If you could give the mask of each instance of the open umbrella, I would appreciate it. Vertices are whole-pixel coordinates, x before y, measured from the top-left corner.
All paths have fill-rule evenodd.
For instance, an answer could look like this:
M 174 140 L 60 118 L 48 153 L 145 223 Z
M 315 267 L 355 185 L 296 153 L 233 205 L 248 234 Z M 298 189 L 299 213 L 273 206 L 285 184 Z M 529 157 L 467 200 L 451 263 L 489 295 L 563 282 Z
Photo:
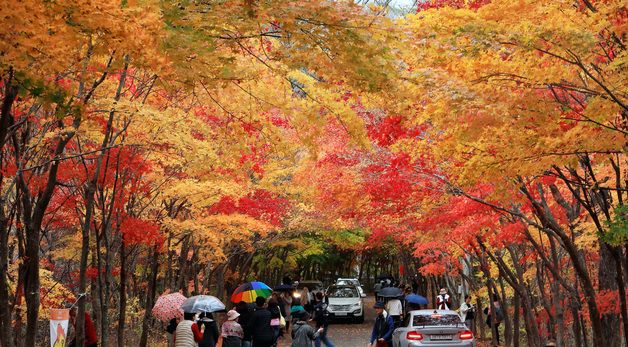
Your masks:
M 394 277 L 389 274 L 387 274 L 381 273 L 383 274 L 379 274 L 376 278 L 378 280 L 394 279 Z
M 379 293 L 378 296 L 388 298 L 392 298 L 399 297 L 403 296 L 403 293 L 401 289 L 396 287 L 385 287 L 387 288 L 383 288 Z
M 187 299 L 181 304 L 180 308 L 185 312 L 191 313 L 200 312 L 213 312 L 224 311 L 226 307 L 219 299 L 213 296 L 209 295 L 196 295 L 198 296 L 193 296 Z
M 294 286 L 285 284 L 282 284 L 273 288 L 274 291 L 285 292 L 290 292 L 294 290 Z
M 238 303 L 242 301 L 249 303 L 255 302 L 256 298 L 259 297 L 267 298 L 271 295 L 273 290 L 267 285 L 261 282 L 248 282 L 241 285 L 235 289 L 231 297 L 231 301 L 234 303 Z
M 166 322 L 174 318 L 183 318 L 183 312 L 180 308 L 181 305 L 187 298 L 180 293 L 176 292 L 176 293 L 165 294 L 160 296 L 157 300 L 151 312 L 156 318 L 162 321 Z
M 426 305 L 429 303 L 428 302 L 427 298 L 417 294 L 411 294 L 407 296 L 406 296 L 405 300 L 409 303 L 411 304 L 422 305 Z

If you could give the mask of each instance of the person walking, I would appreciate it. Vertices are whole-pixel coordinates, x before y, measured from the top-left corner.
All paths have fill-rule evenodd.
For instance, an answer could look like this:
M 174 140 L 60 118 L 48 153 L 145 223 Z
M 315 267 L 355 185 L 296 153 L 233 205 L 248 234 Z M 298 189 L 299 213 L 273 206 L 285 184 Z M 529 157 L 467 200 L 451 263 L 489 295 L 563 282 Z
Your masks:
M 327 309 L 328 305 L 325 300 L 324 296 L 322 292 L 316 292 L 316 304 L 314 307 L 314 320 L 316 324 L 316 330 L 323 329 L 319 334 L 315 341 L 315 347 L 321 347 L 321 342 L 327 347 L 335 347 L 333 343 L 329 339 L 327 335 L 328 334 L 329 326 L 328 313 Z
M 451 298 L 449 294 L 447 293 L 447 289 L 443 288 L 441 288 L 439 294 L 436 299 L 437 309 L 444 310 L 449 310 L 451 306 Z
M 291 292 L 283 292 L 280 296 L 282 304 L 280 305 L 285 309 L 282 313 L 284 318 L 285 318 L 286 324 L 286 332 L 288 332 L 290 327 L 290 323 L 292 319 L 291 313 L 291 309 L 293 300 Z
M 493 326 L 495 327 L 494 331 L 496 339 L 495 340 L 498 346 L 500 343 L 499 327 L 504 318 L 504 314 L 503 309 L 499 300 L 499 298 L 496 294 L 493 298 L 493 305 L 495 309 L 495 315 L 493 313 L 490 306 L 486 307 L 483 312 L 487 315 L 486 323 L 492 332 Z
M 213 318 L 212 313 L 201 313 L 198 323 L 199 329 L 200 331 L 201 326 L 204 326 L 202 339 L 199 343 L 199 347 L 215 347 L 218 341 L 219 335 L 219 331 L 217 323 Z
M 304 287 L 301 291 L 300 295 L 300 302 L 301 304 L 308 313 L 312 313 L 311 296 L 308 287 Z
M 166 328 L 167 336 L 167 346 L 170 347 L 174 347 L 174 335 L 178 323 L 177 318 L 172 318 L 169 322 Z
M 397 327 L 398 327 L 401 321 L 401 319 L 403 312 L 403 306 L 401 302 L 398 298 L 393 298 L 386 303 L 386 310 L 388 313 L 392 318 L 396 328 Z
M 202 340 L 203 336 L 200 330 L 198 325 L 194 323 L 195 313 L 184 312 L 184 318 L 177 326 L 174 337 L 175 347 L 196 347 L 198 342 Z
M 251 309 L 247 303 L 241 300 L 236 306 L 235 310 L 239 315 L 238 321 L 241 326 L 243 330 L 242 347 L 252 347 L 252 332 L 248 324 L 252 315 Z
M 98 342 L 96 330 L 90 315 L 86 310 L 84 321 L 84 330 L 85 334 L 84 345 L 86 347 L 96 347 Z M 70 321 L 76 330 L 76 320 L 77 308 L 75 307 L 70 310 Z M 69 347 L 76 347 L 76 336 L 73 341 L 70 343 Z
M 238 323 L 240 315 L 237 311 L 233 310 L 227 311 L 227 321 L 223 323 L 221 329 L 221 333 L 223 340 L 222 347 L 242 347 L 242 343 L 244 335 L 243 327 Z
M 381 281 L 377 281 L 374 286 L 373 288 L 375 297 L 375 300 L 378 301 L 379 299 L 379 293 L 382 289 L 383 286 Z
M 276 345 L 278 339 L 280 335 L 281 323 L 281 316 L 279 304 L 275 298 L 271 297 L 268 301 L 268 309 L 271 314 L 271 320 L 270 324 L 274 332 L 274 341 L 273 345 Z
M 392 347 L 392 334 L 394 330 L 394 323 L 392 317 L 389 315 L 385 317 L 384 312 L 385 304 L 382 302 L 376 302 L 373 307 L 375 310 L 377 316 L 375 321 L 370 339 L 370 347 Z
M 415 275 L 412 280 L 412 293 L 417 294 L 418 294 L 419 285 L 419 281 L 417 275 Z
M 292 330 L 292 342 L 291 347 L 312 347 L 312 341 L 316 340 L 320 334 L 324 330 L 322 327 L 317 329 L 316 331 L 307 323 L 310 315 L 304 310 L 295 313 L 296 318 Z
M 271 312 L 266 307 L 266 299 L 262 297 L 256 297 L 256 309 L 248 323 L 249 328 L 251 329 L 252 337 L 252 347 L 272 347 L 275 341 L 274 334 L 271 324 Z
M 475 306 L 471 304 L 472 298 L 471 296 L 467 296 L 464 303 L 460 307 L 460 312 L 462 321 L 464 322 L 468 329 L 475 333 L 474 318 L 475 320 Z

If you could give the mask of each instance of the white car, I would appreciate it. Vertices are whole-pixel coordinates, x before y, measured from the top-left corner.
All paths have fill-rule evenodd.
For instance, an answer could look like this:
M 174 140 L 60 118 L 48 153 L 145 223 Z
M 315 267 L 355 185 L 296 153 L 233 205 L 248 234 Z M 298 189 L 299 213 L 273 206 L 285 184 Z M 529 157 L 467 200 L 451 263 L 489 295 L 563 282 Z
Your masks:
M 449 310 L 415 310 L 410 312 L 410 318 L 406 326 L 395 329 L 393 333 L 393 347 L 419 347 L 423 346 L 436 347 L 476 347 L 475 337 L 472 332 L 468 330 L 457 312 Z
M 338 278 L 336 282 L 336 285 L 348 285 L 355 286 L 357 289 L 359 293 L 360 297 L 364 298 L 366 295 L 358 279 L 356 278 Z
M 330 320 L 336 320 L 345 319 L 352 320 L 360 324 L 364 322 L 364 307 L 362 299 L 358 291 L 357 287 L 346 285 L 332 285 L 326 291 L 328 302 L 327 312 Z

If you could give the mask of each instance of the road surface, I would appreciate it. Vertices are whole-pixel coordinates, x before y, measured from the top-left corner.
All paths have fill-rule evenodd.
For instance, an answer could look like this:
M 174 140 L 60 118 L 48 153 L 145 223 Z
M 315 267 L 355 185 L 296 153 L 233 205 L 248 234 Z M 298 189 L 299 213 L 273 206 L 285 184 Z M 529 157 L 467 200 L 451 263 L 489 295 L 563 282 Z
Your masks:
M 374 297 L 370 296 L 364 299 L 365 317 L 365 322 L 362 324 L 358 324 L 345 322 L 331 323 L 328 334 L 329 339 L 333 342 L 336 347 L 364 347 L 368 344 L 373 324 L 374 324 L 375 314 L 373 307 L 374 301 Z M 278 347 L 290 347 L 291 338 L 287 336 L 282 339 L 278 345 Z

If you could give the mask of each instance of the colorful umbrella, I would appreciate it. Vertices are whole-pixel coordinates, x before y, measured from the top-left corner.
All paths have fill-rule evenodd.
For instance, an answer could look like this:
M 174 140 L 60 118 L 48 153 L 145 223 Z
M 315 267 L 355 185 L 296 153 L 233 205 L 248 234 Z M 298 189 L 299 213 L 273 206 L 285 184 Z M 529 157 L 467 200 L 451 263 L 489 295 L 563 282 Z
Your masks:
M 173 293 L 161 295 L 157 300 L 151 312 L 158 319 L 164 322 L 166 322 L 174 318 L 183 318 L 183 312 L 180 308 L 181 305 L 187 298 L 180 293 L 177 293 Z
M 231 301 L 235 303 L 242 301 L 249 303 L 255 302 L 256 298 L 259 297 L 267 298 L 271 296 L 273 290 L 267 285 L 261 282 L 248 282 L 241 285 L 235 289 L 231 297 Z
M 196 295 L 198 296 L 193 296 L 187 299 L 181 304 L 180 308 L 185 312 L 191 313 L 202 312 L 213 312 L 224 311 L 226 307 L 219 299 L 213 296 L 209 295 Z

